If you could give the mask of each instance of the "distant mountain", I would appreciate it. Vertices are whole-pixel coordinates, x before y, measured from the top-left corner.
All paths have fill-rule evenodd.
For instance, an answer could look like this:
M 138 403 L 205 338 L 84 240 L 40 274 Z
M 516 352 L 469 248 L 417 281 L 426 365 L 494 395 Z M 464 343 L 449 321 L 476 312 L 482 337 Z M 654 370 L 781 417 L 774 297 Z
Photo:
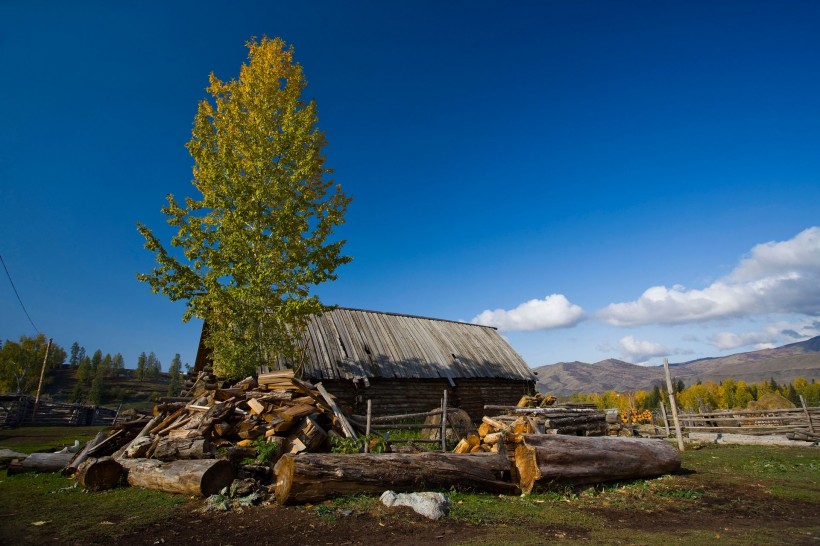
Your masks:
M 695 384 L 698 380 L 719 382 L 728 378 L 753 382 L 773 378 L 779 383 L 792 381 L 797 377 L 820 380 L 820 336 L 808 340 L 776 348 L 736 354 L 723 357 L 708 358 L 670 365 L 671 373 L 675 379 L 682 379 L 686 385 Z M 538 388 L 540 392 L 563 396 L 581 392 L 602 392 L 608 390 L 624 391 L 652 389 L 654 385 L 666 385 L 662 366 L 639 366 L 615 359 L 607 359 L 593 364 L 578 362 L 561 362 L 534 368 L 538 378 Z

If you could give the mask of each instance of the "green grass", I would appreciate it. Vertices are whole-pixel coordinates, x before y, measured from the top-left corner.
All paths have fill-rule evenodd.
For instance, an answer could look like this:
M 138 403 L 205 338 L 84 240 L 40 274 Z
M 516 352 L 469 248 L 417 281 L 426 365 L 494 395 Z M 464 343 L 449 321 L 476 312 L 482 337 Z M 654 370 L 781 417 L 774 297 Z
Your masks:
M 52 452 L 67 446 L 72 446 L 77 439 L 82 444 L 95 437 L 97 433 L 105 427 L 99 426 L 71 427 L 56 427 L 52 426 L 30 427 L 26 426 L 8 429 L 0 429 L 0 447 L 6 448 L 23 453 L 46 452 Z
M 562 487 L 525 496 L 445 491 L 451 502 L 450 516 L 441 525 L 451 524 L 476 531 L 463 538 L 461 544 L 537 545 L 551 542 L 597 544 L 786 544 L 820 544 L 820 453 L 819 449 L 753 446 L 708 446 L 683 452 L 683 471 L 675 475 L 579 488 Z M 25 474 L 10 476 L 0 470 L 0 544 L 36 544 L 59 541 L 71 543 L 100 542 L 116 539 L 166 521 L 168 516 L 190 500 L 185 497 L 125 487 L 98 493 L 85 493 L 71 480 L 55 474 Z M 333 526 L 360 518 L 389 526 L 411 517 L 414 525 L 428 525 L 414 516 L 382 506 L 377 496 L 349 495 L 316 505 L 277 509 L 303 511 L 329 526 L 323 533 L 333 533 Z M 99 427 L 70 428 L 36 427 L 0 431 L 0 445 L 27 452 L 73 444 L 74 439 L 93 438 Z M 250 511 L 247 516 L 249 522 L 265 513 Z
M 0 527 L 0 544 L 40 544 L 55 537 L 72 543 L 103 540 L 107 537 L 123 536 L 144 525 L 163 520 L 171 510 L 188 501 L 186 497 L 135 488 L 124 487 L 97 493 L 85 493 L 75 481 L 55 473 L 30 473 L 7 476 L 5 471 L 0 471 L 0 519 L 3 523 Z

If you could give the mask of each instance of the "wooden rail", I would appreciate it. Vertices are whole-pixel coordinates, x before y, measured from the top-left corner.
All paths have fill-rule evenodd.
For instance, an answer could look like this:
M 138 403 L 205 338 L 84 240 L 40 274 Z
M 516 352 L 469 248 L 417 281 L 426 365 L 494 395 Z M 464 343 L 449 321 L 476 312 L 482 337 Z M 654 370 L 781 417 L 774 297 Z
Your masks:
M 0 395 L 0 426 L 12 427 L 27 425 L 50 425 L 73 426 L 113 425 L 118 417 L 118 410 L 102 407 L 40 401 L 36 405 L 34 396 L 11 394 Z

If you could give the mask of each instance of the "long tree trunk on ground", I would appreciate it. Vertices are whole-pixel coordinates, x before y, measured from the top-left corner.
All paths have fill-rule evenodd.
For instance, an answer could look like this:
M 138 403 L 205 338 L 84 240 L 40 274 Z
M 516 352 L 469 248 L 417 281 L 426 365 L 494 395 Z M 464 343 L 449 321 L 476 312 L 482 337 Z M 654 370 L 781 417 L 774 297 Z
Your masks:
M 280 459 L 275 468 L 276 479 L 275 492 L 277 501 L 281 504 L 295 504 L 319 501 L 341 495 L 364 493 L 381 493 L 388 489 L 399 492 L 416 491 L 427 489 L 451 488 L 502 493 L 518 493 L 517 487 L 508 482 L 510 470 L 510 464 L 506 456 L 493 453 L 459 454 L 434 452 L 409 454 L 394 453 L 384 454 L 352 454 L 346 455 L 311 453 L 304 453 L 297 456 L 286 455 Z
M 558 435 L 523 435 L 523 443 L 515 449 L 515 464 L 518 471 L 521 491 L 529 494 L 534 487 L 555 484 L 585 484 L 619 480 L 655 477 L 675 471 L 681 466 L 681 456 L 676 448 L 663 440 L 611 437 L 585 437 Z
M 53 472 L 62 471 L 71 461 L 75 457 L 76 453 L 32 453 L 17 464 L 8 466 L 8 475 L 25 472 Z
M 129 459 L 123 458 L 118 461 L 128 470 L 128 483 L 133 486 L 140 487 L 174 493 L 207 497 L 218 492 L 224 487 L 230 485 L 235 476 L 234 466 L 226 460 L 203 459 L 199 460 L 182 460 L 167 462 L 163 462 L 151 459 Z

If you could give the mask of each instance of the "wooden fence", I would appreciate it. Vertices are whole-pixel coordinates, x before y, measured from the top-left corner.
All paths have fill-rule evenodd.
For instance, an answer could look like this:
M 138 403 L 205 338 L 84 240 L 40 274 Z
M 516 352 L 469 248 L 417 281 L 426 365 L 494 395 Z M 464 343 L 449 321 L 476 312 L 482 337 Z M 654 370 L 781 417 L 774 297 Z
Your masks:
M 0 398 L 0 427 L 11 427 L 27 425 L 89 426 L 104 425 L 114 425 L 118 416 L 118 410 L 96 406 L 49 402 L 40 400 L 35 412 L 35 400 L 33 396 L 13 394 L 2 394 Z
M 736 433 L 750 435 L 785 435 L 792 439 L 814 441 L 820 440 L 820 407 L 805 407 L 800 408 L 764 410 L 728 410 L 694 413 L 684 413 L 679 415 L 681 425 L 686 432 L 693 432 Z
M 407 414 L 373 417 L 371 413 L 371 400 L 366 401 L 368 410 L 366 416 L 354 415 L 350 416 L 352 422 L 361 428 L 365 428 L 367 435 L 376 430 L 438 430 L 438 438 L 425 439 L 421 438 L 406 439 L 402 438 L 391 438 L 390 443 L 424 443 L 439 444 L 441 451 L 447 451 L 447 430 L 456 430 L 450 420 L 451 413 L 461 411 L 457 408 L 448 408 L 448 392 L 444 389 L 440 408 L 432 411 Z M 440 423 L 430 424 L 418 423 L 418 421 L 432 416 L 440 416 Z M 364 449 L 367 451 L 367 444 Z

